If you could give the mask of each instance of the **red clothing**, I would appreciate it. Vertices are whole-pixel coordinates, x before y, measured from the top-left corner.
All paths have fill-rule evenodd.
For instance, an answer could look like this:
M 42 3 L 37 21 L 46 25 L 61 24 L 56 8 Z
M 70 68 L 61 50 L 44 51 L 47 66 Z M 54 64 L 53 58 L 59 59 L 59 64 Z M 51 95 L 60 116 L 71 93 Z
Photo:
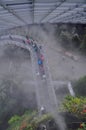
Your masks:
M 83 128 L 83 124 L 81 122 L 80 124 L 80 128 Z
M 28 39 L 26 42 L 30 44 L 30 40 Z
M 83 113 L 86 113 L 86 109 L 85 110 L 84 108 Z
M 42 62 L 44 59 L 44 57 L 41 53 L 41 57 L 40 55 Z

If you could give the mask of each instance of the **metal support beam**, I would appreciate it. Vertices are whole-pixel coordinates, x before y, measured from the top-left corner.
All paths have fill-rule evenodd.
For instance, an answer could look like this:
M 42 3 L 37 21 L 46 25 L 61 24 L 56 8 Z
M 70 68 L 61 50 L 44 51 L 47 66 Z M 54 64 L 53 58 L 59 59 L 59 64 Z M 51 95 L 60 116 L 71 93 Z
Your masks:
M 50 11 L 47 15 L 42 18 L 40 22 L 41 22 L 48 16 L 55 10 L 63 4 L 66 0 L 62 0 L 62 1 L 59 5 L 55 6 L 55 8 Z M 58 2 L 58 1 L 57 0 L 57 2 Z
M 60 22 L 63 21 L 67 22 L 67 23 L 70 22 L 71 23 L 71 20 L 73 22 L 75 21 L 77 23 L 77 20 L 78 20 L 78 23 L 82 23 L 82 22 L 85 18 L 86 15 L 84 13 L 83 16 L 81 14 L 78 14 L 79 15 L 76 14 L 72 16 L 71 15 L 65 18 L 61 19 Z M 82 18 L 83 17 L 83 18 Z M 83 19 L 83 20 L 82 20 Z
M 0 20 L 7 22 L 5 23 L 14 24 L 16 27 L 16 24 L 21 25 L 19 24 L 15 21 L 10 21 L 9 19 L 5 19 L 1 17 L 0 16 Z
M 33 8 L 33 16 L 32 14 L 33 18 L 33 24 L 34 22 L 34 4 L 35 0 L 32 0 Z
M 56 20 L 58 16 L 58 18 L 65 14 L 70 12 L 78 8 L 79 7 L 83 6 L 80 4 L 81 5 L 76 5 L 74 8 L 70 9 L 65 12 L 61 13 L 57 16 L 53 18 L 50 20 L 51 22 L 56 21 Z
M 16 12 L 12 9 L 3 4 L 4 3 L 0 1 L 0 6 L 1 6 L 5 9 L 10 13 L 15 16 L 15 17 L 21 21 L 25 24 L 27 24 L 27 22 L 22 19 L 17 13 L 16 15 Z
M 51 18 L 51 22 L 52 20 L 53 19 L 57 19 L 55 18 L 60 17 L 65 14 L 74 10 L 75 9 L 76 9 L 82 5 L 77 5 L 75 6 L 74 7 L 67 10 L 61 13 L 53 18 Z

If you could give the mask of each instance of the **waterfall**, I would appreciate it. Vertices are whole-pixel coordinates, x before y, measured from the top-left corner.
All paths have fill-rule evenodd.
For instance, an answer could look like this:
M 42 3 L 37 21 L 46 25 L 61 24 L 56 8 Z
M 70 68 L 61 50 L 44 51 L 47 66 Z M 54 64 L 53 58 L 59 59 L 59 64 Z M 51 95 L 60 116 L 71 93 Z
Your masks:
M 71 96 L 75 96 L 75 93 L 72 87 L 72 86 L 71 82 L 68 82 L 68 89 L 71 95 Z

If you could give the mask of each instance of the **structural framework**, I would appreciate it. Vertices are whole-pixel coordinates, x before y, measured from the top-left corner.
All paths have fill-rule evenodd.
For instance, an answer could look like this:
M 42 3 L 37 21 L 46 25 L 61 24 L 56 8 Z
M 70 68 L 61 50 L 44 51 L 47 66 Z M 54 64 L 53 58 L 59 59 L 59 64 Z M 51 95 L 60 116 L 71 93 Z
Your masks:
M 86 24 L 86 0 L 0 0 L 0 31 L 4 29 L 7 29 L 15 27 L 20 26 L 31 24 L 35 24 L 50 23 L 77 23 Z

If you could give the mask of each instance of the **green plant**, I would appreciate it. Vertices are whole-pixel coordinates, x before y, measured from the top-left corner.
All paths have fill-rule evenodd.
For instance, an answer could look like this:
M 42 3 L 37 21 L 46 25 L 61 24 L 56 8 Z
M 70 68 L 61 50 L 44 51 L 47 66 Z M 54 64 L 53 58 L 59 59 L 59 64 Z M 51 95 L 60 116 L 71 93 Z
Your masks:
M 21 119 L 20 117 L 21 116 L 15 115 L 12 117 L 11 118 L 8 122 L 10 125 L 15 122 Z
M 16 116 L 12 117 L 9 121 L 10 127 L 9 126 L 8 130 L 36 130 L 41 123 L 46 123 L 47 121 L 52 119 L 52 118 L 50 114 L 45 114 L 41 116 L 40 117 L 36 111 L 31 111 L 33 112 L 29 111 L 26 111 L 28 112 L 24 112 L 26 113 L 24 114 L 20 117 Z
M 80 126 L 81 127 L 77 129 L 79 130 L 86 130 L 86 124 L 85 123 L 81 123 Z
M 81 39 L 80 39 L 78 34 L 77 33 L 72 36 L 72 40 L 74 44 L 75 47 L 79 47 L 81 42 Z
M 85 34 L 81 44 L 80 47 L 81 50 L 86 51 L 86 34 Z
M 86 119 L 86 113 L 84 109 L 85 109 L 86 103 L 86 98 L 80 97 L 79 99 L 78 97 L 66 96 L 64 101 L 63 104 L 64 111 L 68 112 L 76 116 L 80 119 Z
M 76 96 L 82 96 L 86 97 L 86 76 L 83 77 L 76 81 L 75 85 L 73 87 L 76 94 Z

